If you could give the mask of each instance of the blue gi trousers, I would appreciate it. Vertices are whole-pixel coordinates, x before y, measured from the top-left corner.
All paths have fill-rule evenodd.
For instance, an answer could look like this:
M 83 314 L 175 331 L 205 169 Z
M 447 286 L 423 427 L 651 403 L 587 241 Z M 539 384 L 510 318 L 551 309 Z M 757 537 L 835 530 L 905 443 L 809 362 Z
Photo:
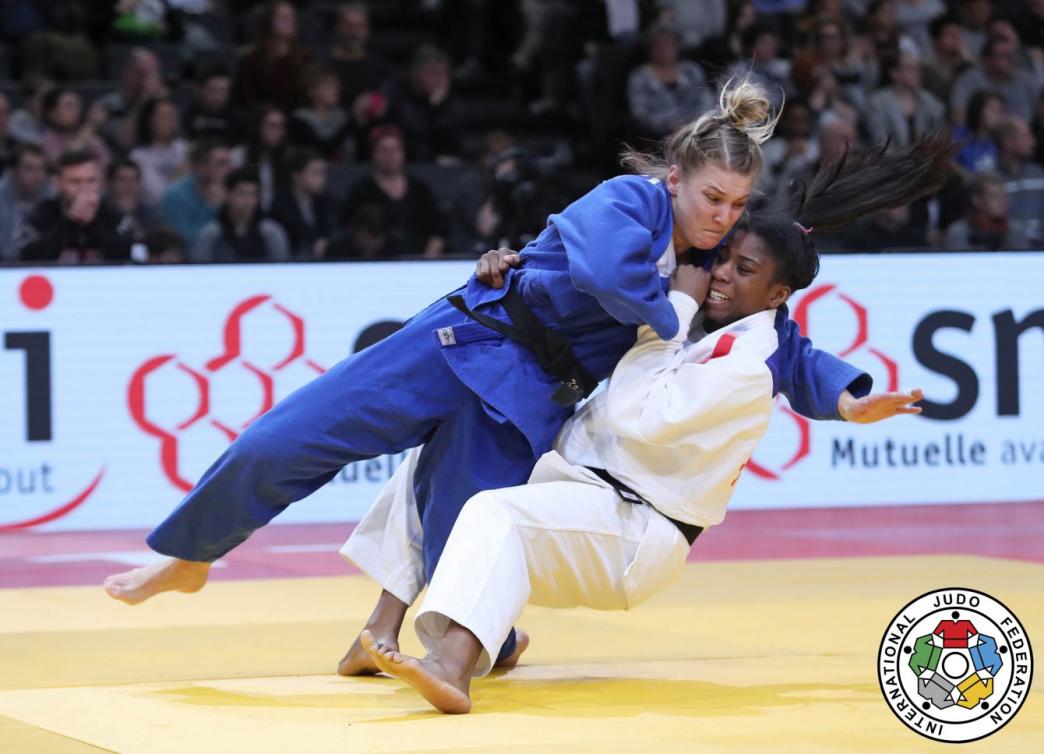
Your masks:
M 187 560 L 211 562 L 228 552 L 295 501 L 304 498 L 329 481 L 345 464 L 425 444 L 415 474 L 415 491 L 424 532 L 423 547 L 426 578 L 430 579 L 458 514 L 469 498 L 481 490 L 525 484 L 536 460 L 526 436 L 502 418 L 490 417 L 478 396 L 460 382 L 443 357 L 434 329 L 465 323 L 465 317 L 443 299 L 409 321 L 399 332 L 349 357 L 277 404 L 241 434 L 205 473 L 185 499 L 146 539 L 150 547 L 159 553 Z M 513 650 L 514 633 L 504 650 Z

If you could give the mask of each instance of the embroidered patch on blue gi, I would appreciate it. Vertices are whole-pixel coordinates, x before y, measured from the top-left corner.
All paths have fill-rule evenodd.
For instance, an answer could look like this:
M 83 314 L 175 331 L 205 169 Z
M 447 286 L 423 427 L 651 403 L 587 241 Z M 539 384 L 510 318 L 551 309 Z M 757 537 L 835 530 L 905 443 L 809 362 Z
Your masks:
M 442 346 L 456 345 L 456 341 L 452 327 L 445 327 L 437 329 L 437 335 Z

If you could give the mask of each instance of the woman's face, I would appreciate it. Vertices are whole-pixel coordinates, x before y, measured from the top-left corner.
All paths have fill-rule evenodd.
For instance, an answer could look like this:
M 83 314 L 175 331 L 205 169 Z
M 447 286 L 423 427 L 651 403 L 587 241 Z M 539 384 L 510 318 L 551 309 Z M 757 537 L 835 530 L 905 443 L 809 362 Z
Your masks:
M 176 135 L 177 127 L 177 113 L 174 104 L 164 102 L 157 105 L 153 111 L 151 124 L 153 136 L 153 140 L 159 142 L 165 142 L 170 140 Z
M 285 116 L 279 111 L 270 111 L 264 115 L 263 121 L 261 126 L 260 135 L 263 146 L 267 148 L 273 148 L 278 146 L 285 140 L 286 130 Z
M 405 164 L 405 150 L 402 140 L 397 136 L 388 135 L 379 139 L 373 148 L 373 153 L 372 157 L 375 170 L 382 175 L 391 175 L 401 173 Z
M 335 76 L 325 76 L 314 83 L 310 91 L 310 97 L 315 107 L 332 108 L 336 106 L 340 99 L 340 80 Z
M 708 320 L 723 325 L 728 324 L 766 309 L 777 307 L 785 301 L 791 292 L 789 287 L 776 281 L 776 264 L 760 237 L 749 231 L 739 231 L 731 237 L 728 245 L 720 249 L 711 269 L 711 282 L 704 308 Z
M 669 33 L 656 33 L 650 41 L 650 62 L 656 65 L 670 65 L 676 63 L 678 59 L 678 42 L 674 35 Z
M 69 91 L 60 95 L 51 116 L 51 121 L 54 127 L 60 130 L 69 130 L 75 128 L 79 125 L 82 114 L 82 102 L 80 97 L 77 93 Z
M 986 103 L 983 109 L 981 122 L 983 130 L 995 130 L 999 125 L 1004 113 L 1002 99 L 995 97 L 991 97 Z
M 672 165 L 666 181 L 667 187 L 672 197 L 674 232 L 676 252 L 691 247 L 707 250 L 714 248 L 740 218 L 748 202 L 757 175 L 744 175 L 713 164 L 707 164 L 695 170 L 683 172 L 677 165 Z
M 272 26 L 271 31 L 274 36 L 284 39 L 292 39 L 296 34 L 296 15 L 294 7 L 287 3 L 280 3 L 274 10 L 272 18 Z

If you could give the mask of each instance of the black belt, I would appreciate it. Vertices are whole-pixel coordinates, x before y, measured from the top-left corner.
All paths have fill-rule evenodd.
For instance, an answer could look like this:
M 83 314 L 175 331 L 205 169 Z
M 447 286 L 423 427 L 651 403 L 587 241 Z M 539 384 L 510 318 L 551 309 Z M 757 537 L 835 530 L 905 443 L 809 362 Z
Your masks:
M 614 488 L 614 489 L 624 501 L 633 504 L 647 504 L 655 508 L 650 502 L 626 485 L 621 482 L 604 469 L 592 467 L 586 467 L 591 471 Z M 703 527 L 685 523 L 669 517 L 661 512 L 661 514 L 677 527 L 691 546 L 703 530 Z
M 592 393 L 598 383 L 583 367 L 572 353 L 571 343 L 567 337 L 549 328 L 534 315 L 520 293 L 512 286 L 500 301 L 511 320 L 510 324 L 470 309 L 459 294 L 450 295 L 446 298 L 454 307 L 472 319 L 512 340 L 527 346 L 535 355 L 538 363 L 545 371 L 559 379 L 560 383 L 551 396 L 551 400 L 562 406 L 571 406 Z

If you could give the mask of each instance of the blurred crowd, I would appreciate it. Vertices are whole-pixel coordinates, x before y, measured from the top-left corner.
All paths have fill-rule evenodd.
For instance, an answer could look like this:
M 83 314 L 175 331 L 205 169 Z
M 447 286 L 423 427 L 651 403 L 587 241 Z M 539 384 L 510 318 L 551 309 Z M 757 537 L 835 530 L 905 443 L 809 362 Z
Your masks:
M 645 147 L 715 105 L 715 86 L 729 76 L 751 74 L 766 84 L 784 110 L 775 138 L 769 142 L 755 205 L 771 204 L 827 161 L 849 150 L 904 144 L 926 132 L 948 128 L 960 146 L 952 181 L 937 195 L 870 217 L 818 244 L 825 251 L 1044 249 L 1044 0 L 374 0 L 369 4 L 277 0 L 263 5 L 242 0 L 118 0 L 111 2 L 0 0 L 0 263 L 299 261 L 474 255 L 502 243 L 518 248 L 542 229 L 547 216 L 618 170 L 616 159 L 622 143 Z

